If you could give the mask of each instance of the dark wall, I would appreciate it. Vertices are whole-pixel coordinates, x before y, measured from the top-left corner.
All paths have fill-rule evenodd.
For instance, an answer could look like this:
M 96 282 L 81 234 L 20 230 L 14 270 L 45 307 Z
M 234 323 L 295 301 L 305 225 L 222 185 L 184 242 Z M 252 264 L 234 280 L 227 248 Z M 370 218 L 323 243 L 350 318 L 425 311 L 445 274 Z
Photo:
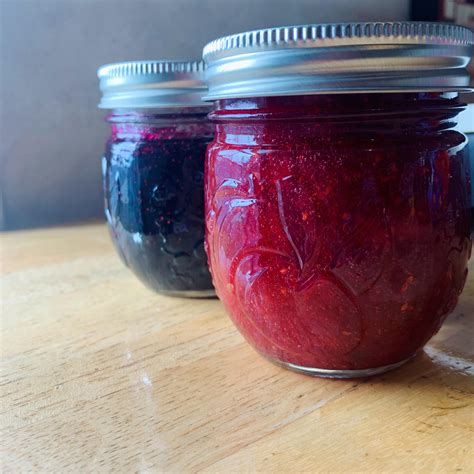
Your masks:
M 95 108 L 99 98 L 96 70 L 103 63 L 133 59 L 182 59 L 199 57 L 204 43 L 219 36 L 244 30 L 277 25 L 334 21 L 408 19 L 409 1 L 383 2 L 376 0 L 90 0 L 0 0 L 0 228 L 17 228 L 46 225 L 102 217 L 100 158 L 107 133 L 102 112 Z

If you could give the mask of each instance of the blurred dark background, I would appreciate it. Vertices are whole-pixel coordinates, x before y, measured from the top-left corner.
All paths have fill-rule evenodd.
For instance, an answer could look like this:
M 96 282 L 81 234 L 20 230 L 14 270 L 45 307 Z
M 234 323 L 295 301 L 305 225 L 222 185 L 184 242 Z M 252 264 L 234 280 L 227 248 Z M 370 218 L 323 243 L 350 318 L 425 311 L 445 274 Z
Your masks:
M 102 217 L 102 201 L 100 159 L 108 131 L 103 119 L 105 113 L 96 108 L 99 97 L 96 69 L 103 63 L 135 59 L 178 59 L 199 58 L 204 44 L 217 37 L 245 30 L 271 26 L 335 21 L 430 20 L 440 14 L 439 2 L 402 0 L 394 1 L 365 0 L 70 0 L 0 0 L 0 229 L 13 229 L 57 224 Z

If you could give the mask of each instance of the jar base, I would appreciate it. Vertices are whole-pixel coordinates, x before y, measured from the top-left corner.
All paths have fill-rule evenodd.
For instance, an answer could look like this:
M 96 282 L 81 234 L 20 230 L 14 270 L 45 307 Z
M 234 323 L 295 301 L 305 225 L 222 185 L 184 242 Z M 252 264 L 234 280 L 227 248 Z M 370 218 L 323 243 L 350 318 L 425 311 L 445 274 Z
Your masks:
M 344 379 L 361 378 L 373 376 L 377 375 L 396 369 L 400 367 L 412 359 L 412 356 L 399 362 L 379 367 L 363 369 L 348 370 L 342 369 L 328 369 L 302 366 L 269 358 L 265 356 L 266 359 L 275 364 L 289 370 L 311 376 L 323 378 Z
M 214 290 L 184 290 L 182 291 L 158 291 L 161 295 L 173 297 L 190 298 L 218 298 Z

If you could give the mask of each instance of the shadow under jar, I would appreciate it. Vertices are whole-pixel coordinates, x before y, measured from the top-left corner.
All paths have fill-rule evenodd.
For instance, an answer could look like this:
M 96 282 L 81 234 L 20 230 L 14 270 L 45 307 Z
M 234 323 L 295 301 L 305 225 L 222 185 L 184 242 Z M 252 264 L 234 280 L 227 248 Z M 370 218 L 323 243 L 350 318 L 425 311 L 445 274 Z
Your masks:
M 406 58 L 407 77 L 398 70 L 390 86 L 388 61 L 383 81 L 363 60 L 360 65 L 360 77 L 337 54 L 343 35 L 333 37 L 331 31 L 343 31 L 347 36 L 344 59 L 350 53 L 351 34 L 358 25 L 345 25 L 339 29 L 304 27 L 290 28 L 291 36 L 280 29 L 237 35 L 233 41 L 218 40 L 204 48 L 209 68 L 209 98 L 218 101 L 210 119 L 216 124 L 216 137 L 208 149 L 206 167 L 206 191 L 207 247 L 215 288 L 237 327 L 256 350 L 275 363 L 306 374 L 341 378 L 373 375 L 397 367 L 416 354 L 435 333 L 456 304 L 466 280 L 471 247 L 469 223 L 470 183 L 465 135 L 453 130 L 457 114 L 463 109 L 456 91 L 464 89 L 464 68 L 451 75 L 454 85 L 446 85 L 445 71 L 437 71 L 447 58 L 443 57 L 426 78 L 419 69 L 429 91 L 413 90 L 413 56 Z M 438 54 L 458 56 L 473 42 L 469 31 L 460 28 L 430 36 L 431 55 L 440 43 Z M 425 52 L 430 31 L 416 25 L 416 34 L 399 36 L 395 47 Z M 334 57 L 336 74 L 345 74 L 349 90 L 338 90 L 342 78 L 320 77 L 318 63 Z M 239 43 L 246 54 L 237 78 L 229 74 L 218 77 L 226 60 L 239 61 Z M 385 45 L 377 54 L 389 55 L 393 24 L 389 24 Z M 364 28 L 366 35 L 358 39 L 365 44 L 384 42 Z M 297 39 L 305 37 L 303 53 Z M 302 63 L 308 77 L 301 77 Z M 381 93 L 388 83 L 392 90 Z M 318 46 L 324 37 L 325 48 Z
M 106 66 L 99 70 L 104 92 L 101 107 L 114 109 L 107 118 L 111 126 L 111 133 L 102 162 L 105 200 L 105 211 L 112 239 L 122 260 L 145 285 L 162 294 L 190 297 L 207 297 L 215 295 L 204 249 L 204 162 L 205 150 L 213 135 L 213 128 L 207 119 L 208 107 L 202 105 L 201 97 L 203 93 L 202 63 L 188 63 L 138 62 Z M 123 87 L 129 89 L 125 95 Z

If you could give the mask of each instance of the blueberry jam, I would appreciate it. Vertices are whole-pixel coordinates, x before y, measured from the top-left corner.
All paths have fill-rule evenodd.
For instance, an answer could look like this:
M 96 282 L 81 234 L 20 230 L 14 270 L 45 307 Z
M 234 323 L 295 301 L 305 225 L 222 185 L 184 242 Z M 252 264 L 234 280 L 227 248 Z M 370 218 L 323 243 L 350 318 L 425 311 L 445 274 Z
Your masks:
M 130 113 L 125 115 L 113 114 L 109 117 L 112 127 L 112 135 L 108 142 L 103 160 L 103 173 L 105 196 L 105 210 L 113 241 L 123 261 L 147 286 L 160 293 L 194 296 L 210 296 L 214 293 L 204 248 L 204 160 L 206 147 L 212 137 L 212 127 L 207 121 L 204 113 L 175 116 Z

